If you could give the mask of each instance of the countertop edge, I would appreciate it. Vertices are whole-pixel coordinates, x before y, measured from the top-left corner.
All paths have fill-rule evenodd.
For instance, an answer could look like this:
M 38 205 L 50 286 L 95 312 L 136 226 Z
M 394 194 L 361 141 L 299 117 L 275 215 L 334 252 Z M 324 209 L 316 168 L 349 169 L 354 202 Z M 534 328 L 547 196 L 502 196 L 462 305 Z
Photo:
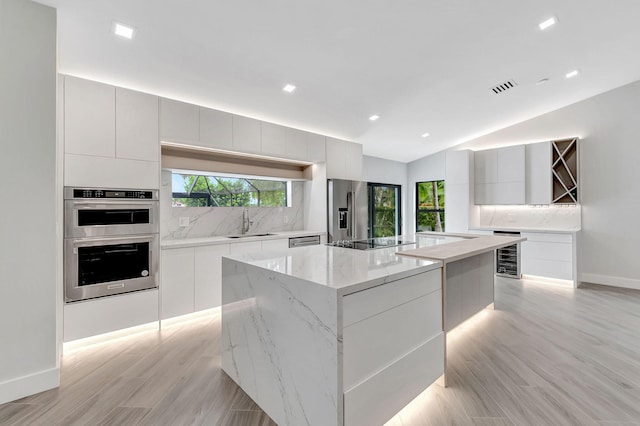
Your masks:
M 203 246 L 229 244 L 234 244 L 244 242 L 250 242 L 267 240 L 291 238 L 301 236 L 310 236 L 317 235 L 321 236 L 326 233 L 319 231 L 285 231 L 283 232 L 273 232 L 273 235 L 265 236 L 248 237 L 240 238 L 229 238 L 226 236 L 221 236 L 205 237 L 180 239 L 162 240 L 160 244 L 162 249 L 172 249 L 192 247 Z
M 553 233 L 570 234 L 574 234 L 581 231 L 581 228 L 577 229 L 553 229 L 531 228 L 505 227 L 474 227 L 468 229 L 471 231 L 477 230 L 480 231 L 505 231 L 518 232 L 541 233 Z

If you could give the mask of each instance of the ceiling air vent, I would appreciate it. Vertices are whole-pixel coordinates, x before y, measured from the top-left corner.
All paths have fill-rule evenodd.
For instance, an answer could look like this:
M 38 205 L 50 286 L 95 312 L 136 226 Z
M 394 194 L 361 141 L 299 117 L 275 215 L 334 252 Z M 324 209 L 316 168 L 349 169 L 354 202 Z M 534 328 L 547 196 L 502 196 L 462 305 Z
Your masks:
M 491 89 L 495 94 L 499 94 L 504 92 L 517 86 L 517 83 L 513 80 L 509 80 L 492 87 Z

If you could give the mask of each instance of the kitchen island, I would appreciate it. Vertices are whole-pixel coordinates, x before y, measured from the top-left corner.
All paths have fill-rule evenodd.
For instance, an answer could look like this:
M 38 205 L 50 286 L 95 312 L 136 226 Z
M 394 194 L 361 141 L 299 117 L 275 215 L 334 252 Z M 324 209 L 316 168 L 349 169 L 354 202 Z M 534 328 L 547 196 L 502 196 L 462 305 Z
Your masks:
M 445 261 L 427 258 L 415 250 L 437 249 L 468 242 L 475 246 L 469 250 L 469 258 L 490 253 L 492 248 L 479 253 L 480 244 L 467 237 L 416 235 L 411 244 L 365 251 L 338 247 L 320 246 L 223 258 L 222 369 L 279 425 L 371 425 L 383 423 L 445 373 L 445 335 L 443 321 L 443 279 L 450 276 L 444 272 Z M 508 245 L 513 241 L 502 240 L 499 244 Z M 453 264 L 465 257 L 447 263 Z

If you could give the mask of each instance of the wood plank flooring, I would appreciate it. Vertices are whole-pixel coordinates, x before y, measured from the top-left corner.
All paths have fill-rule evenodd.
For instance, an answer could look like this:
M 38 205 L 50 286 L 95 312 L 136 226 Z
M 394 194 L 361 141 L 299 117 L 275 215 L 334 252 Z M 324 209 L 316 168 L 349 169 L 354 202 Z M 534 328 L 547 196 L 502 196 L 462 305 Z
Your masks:
M 469 425 L 480 426 L 527 425 L 640 425 L 640 292 L 596 286 L 586 286 L 576 290 L 535 282 L 500 278 L 496 286 L 496 311 L 486 310 L 448 335 L 449 388 L 432 386 L 389 422 L 387 426 Z M 162 331 L 148 331 L 109 342 L 65 351 L 62 362 L 61 387 L 0 406 L 0 425 L 203 425 L 268 426 L 275 424 L 220 370 L 220 318 L 217 310 L 209 315 L 164 327 Z

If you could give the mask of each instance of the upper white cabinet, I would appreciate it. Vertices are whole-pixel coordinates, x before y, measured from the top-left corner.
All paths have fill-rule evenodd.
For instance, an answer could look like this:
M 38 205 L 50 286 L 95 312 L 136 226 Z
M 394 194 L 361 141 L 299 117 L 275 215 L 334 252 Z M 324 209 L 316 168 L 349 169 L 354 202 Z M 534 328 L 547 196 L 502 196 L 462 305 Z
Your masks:
M 307 160 L 317 163 L 324 162 L 326 161 L 326 138 L 325 136 L 313 133 L 307 133 Z
M 160 140 L 167 141 L 185 143 L 196 143 L 200 140 L 199 132 L 200 109 L 198 106 L 170 99 L 160 98 Z
M 199 107 L 199 145 L 212 148 L 229 149 L 233 147 L 233 115 L 225 112 L 203 107 Z
M 261 130 L 261 150 L 263 154 L 278 156 L 285 156 L 287 153 L 286 143 L 287 135 L 287 128 L 283 126 L 266 122 L 260 122 Z
M 328 137 L 326 139 L 326 168 L 327 178 L 332 178 L 352 180 L 362 180 L 362 145 Z
M 298 129 L 288 128 L 286 132 L 286 139 L 285 144 L 287 156 L 292 159 L 307 160 L 308 156 L 308 136 L 310 133 Z
M 154 189 L 159 187 L 158 97 L 70 76 L 65 76 L 61 82 L 64 86 L 64 111 L 61 126 L 65 130 L 63 135 L 65 156 L 64 185 L 71 186 L 117 187 L 128 188 L 145 188 Z
M 100 83 L 69 76 L 65 76 L 65 85 L 64 114 L 65 153 L 110 157 L 114 157 L 116 153 L 115 138 L 116 127 L 115 114 L 116 91 L 115 87 Z
M 475 196 L 475 204 L 525 204 L 525 145 L 507 147 L 475 152 L 474 160 Z
M 159 162 L 158 113 L 158 98 L 152 95 L 120 88 L 115 88 L 115 123 L 116 157 Z
M 526 204 L 551 204 L 552 177 L 551 168 L 551 147 L 550 142 L 537 143 L 525 145 L 526 155 Z
M 242 152 L 260 153 L 261 149 L 261 122 L 257 120 L 236 115 L 232 115 L 233 133 L 233 149 Z

